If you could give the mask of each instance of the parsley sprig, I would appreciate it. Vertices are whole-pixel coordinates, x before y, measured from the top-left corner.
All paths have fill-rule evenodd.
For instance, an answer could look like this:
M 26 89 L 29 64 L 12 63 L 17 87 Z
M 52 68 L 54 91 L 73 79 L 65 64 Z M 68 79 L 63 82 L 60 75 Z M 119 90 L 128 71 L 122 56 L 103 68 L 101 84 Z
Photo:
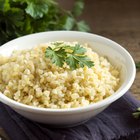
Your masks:
M 140 107 L 138 108 L 137 108 L 136 112 L 133 113 L 134 118 L 140 118 Z
M 45 54 L 47 58 L 50 58 L 51 62 L 56 65 L 60 67 L 64 67 L 63 66 L 65 62 L 68 66 L 69 64 L 70 69 L 73 70 L 80 67 L 88 66 L 89 68 L 93 66 L 94 66 L 94 62 L 90 60 L 90 58 L 84 53 L 86 53 L 86 49 L 79 44 L 77 43 L 73 46 L 64 44 L 62 43 L 57 42 L 52 45 L 53 46 L 48 46 L 48 48 L 46 50 Z
M 140 69 L 140 62 L 137 62 L 136 64 L 136 68 L 139 69 Z

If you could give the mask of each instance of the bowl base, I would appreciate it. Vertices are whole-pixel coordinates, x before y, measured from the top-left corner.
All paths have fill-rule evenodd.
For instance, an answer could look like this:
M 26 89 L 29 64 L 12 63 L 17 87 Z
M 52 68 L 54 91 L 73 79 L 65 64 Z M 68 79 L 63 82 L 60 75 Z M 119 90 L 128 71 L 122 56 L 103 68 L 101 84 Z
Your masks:
M 84 124 L 85 123 L 90 119 L 86 119 L 88 120 L 84 120 L 84 121 L 72 124 L 67 124 L 69 125 L 65 124 L 67 125 L 60 125 L 58 124 L 59 125 L 47 124 L 46 125 L 51 128 L 68 128 L 73 127 Z

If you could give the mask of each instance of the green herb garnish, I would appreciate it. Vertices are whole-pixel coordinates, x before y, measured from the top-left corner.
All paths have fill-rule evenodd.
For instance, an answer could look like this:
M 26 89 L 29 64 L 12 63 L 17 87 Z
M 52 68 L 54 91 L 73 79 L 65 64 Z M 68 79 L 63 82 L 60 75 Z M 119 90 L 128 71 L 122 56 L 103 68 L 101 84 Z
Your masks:
M 137 111 L 133 113 L 134 118 L 140 118 L 140 107 L 136 110 Z
M 89 68 L 93 66 L 94 66 L 93 60 L 92 62 L 89 57 L 88 58 L 86 54 L 84 53 L 86 53 L 86 49 L 84 48 L 79 44 L 78 43 L 73 46 L 67 45 L 60 43 L 54 43 L 52 47 L 49 46 L 46 50 L 45 55 L 46 53 L 46 57 L 50 58 L 51 62 L 56 65 L 60 67 L 64 67 L 63 66 L 65 62 L 68 66 L 69 64 L 70 69 L 74 70 L 75 69 L 81 67 L 88 66 Z
M 136 64 L 136 68 L 139 69 L 140 69 L 140 62 L 137 62 Z

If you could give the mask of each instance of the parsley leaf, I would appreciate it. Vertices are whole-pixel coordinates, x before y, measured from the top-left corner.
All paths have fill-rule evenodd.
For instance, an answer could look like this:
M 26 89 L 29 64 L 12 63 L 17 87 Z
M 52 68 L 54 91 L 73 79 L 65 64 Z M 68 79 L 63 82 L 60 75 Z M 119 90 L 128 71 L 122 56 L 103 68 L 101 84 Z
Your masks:
M 74 51 L 73 49 L 74 52 L 72 53 L 76 54 L 83 55 L 86 51 L 87 50 L 79 45 L 81 44 L 75 44 Z
M 65 30 L 71 30 L 73 27 L 75 23 L 75 19 L 69 16 L 65 16 L 63 20 L 61 21 L 63 21 L 62 24 L 63 26 L 61 27 Z
M 90 29 L 88 25 L 87 25 L 85 21 L 81 21 L 77 22 L 77 24 L 76 29 L 84 32 L 86 31 L 90 31 Z
M 72 13 L 76 16 L 77 16 L 81 15 L 84 8 L 84 1 L 82 0 L 77 0 L 74 5 L 74 7 Z
M 137 62 L 136 64 L 136 68 L 139 69 L 140 69 L 140 62 Z
M 69 55 L 66 59 L 66 63 L 69 65 L 72 70 L 76 69 L 77 67 L 78 62 L 74 57 L 73 55 Z
M 84 67 L 85 65 L 89 67 L 89 68 L 95 65 L 94 64 L 87 56 L 74 56 L 75 58 L 78 62 L 80 67 Z
M 138 108 L 137 108 L 136 112 L 135 112 L 132 114 L 134 118 L 138 119 L 139 117 L 140 119 L 140 107 Z
M 27 4 L 28 4 L 27 8 L 25 9 L 26 13 L 30 15 L 32 17 L 36 19 L 44 17 L 42 16 L 48 12 L 48 2 L 45 0 L 28 0 Z
M 69 64 L 70 69 L 74 70 L 75 69 L 81 67 L 88 66 L 89 68 L 93 66 L 94 66 L 94 65 L 93 61 L 90 60 L 85 53 L 86 53 L 86 49 L 81 46 L 81 45 L 77 43 L 76 45 L 75 43 L 75 46 L 66 45 L 61 43 L 53 43 L 53 47 L 48 47 L 46 50 L 46 57 L 50 58 L 50 59 L 52 62 L 53 63 L 60 67 L 64 67 L 63 66 L 65 62 L 68 66 Z
M 62 67 L 64 63 L 64 59 L 62 58 L 64 58 L 66 54 L 64 50 L 63 48 L 62 50 L 62 48 L 56 51 L 55 51 L 50 47 L 49 46 L 46 50 L 46 57 L 49 57 L 51 59 L 52 63 L 56 64 L 57 66 Z

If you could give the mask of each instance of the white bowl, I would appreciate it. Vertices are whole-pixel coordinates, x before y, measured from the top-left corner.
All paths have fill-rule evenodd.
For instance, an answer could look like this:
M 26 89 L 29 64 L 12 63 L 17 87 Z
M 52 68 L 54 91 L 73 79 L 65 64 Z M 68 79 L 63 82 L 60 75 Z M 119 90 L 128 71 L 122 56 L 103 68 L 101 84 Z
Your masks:
M 0 101 L 6 104 L 20 114 L 27 118 L 38 122 L 45 123 L 53 125 L 62 125 L 60 126 L 72 125 L 85 121 L 101 112 L 106 108 L 113 102 L 118 99 L 126 93 L 132 84 L 134 80 L 136 71 L 134 62 L 130 54 L 122 47 L 118 44 L 111 40 L 101 36 L 93 34 L 81 32 L 71 31 L 54 31 L 50 32 L 46 32 L 29 35 L 15 39 L 5 44 L 0 47 L 0 54 L 5 55 L 10 55 L 13 50 L 29 49 L 38 44 L 39 44 L 52 41 L 77 41 L 81 43 L 88 43 L 91 47 L 95 51 L 101 55 L 107 57 L 112 64 L 118 67 L 121 73 L 121 85 L 119 89 L 114 94 L 107 98 L 102 101 L 92 104 L 88 106 L 78 108 L 66 109 L 51 109 L 39 108 L 26 105 L 15 101 L 10 99 L 1 93 L 0 94 Z

